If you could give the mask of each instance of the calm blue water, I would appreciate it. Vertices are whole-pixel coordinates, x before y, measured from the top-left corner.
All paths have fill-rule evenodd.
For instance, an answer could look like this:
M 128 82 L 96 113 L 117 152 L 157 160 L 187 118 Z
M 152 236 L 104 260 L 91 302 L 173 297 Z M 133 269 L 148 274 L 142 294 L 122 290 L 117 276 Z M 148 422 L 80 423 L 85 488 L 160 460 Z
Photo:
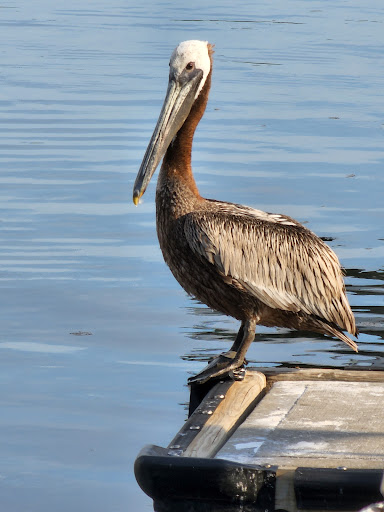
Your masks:
M 167 445 L 184 420 L 188 376 L 200 370 L 207 358 L 227 348 L 238 328 L 237 322 L 213 312 L 185 295 L 164 265 L 155 236 L 154 181 L 138 209 L 131 202 L 133 182 L 159 112 L 166 87 L 170 52 L 180 41 L 192 38 L 205 39 L 216 45 L 213 86 L 207 112 L 195 137 L 194 170 L 202 195 L 292 215 L 320 235 L 334 239 L 330 243 L 346 268 L 348 292 L 361 331 L 359 355 L 334 340 L 262 327 L 247 357 L 256 365 L 384 366 L 384 191 L 383 180 L 384 149 L 384 66 L 382 56 L 384 20 L 381 0 L 363 2 L 285 1 L 235 3 L 224 0 L 207 5 L 201 0 L 186 8 L 183 3 L 83 0 L 61 2 L 13 0 L 0 5 L 0 65 L 2 82 L 0 100 L 0 326 L 0 506 L 8 512 L 151 511 L 152 503 L 139 489 L 133 477 L 133 461 L 144 443 Z

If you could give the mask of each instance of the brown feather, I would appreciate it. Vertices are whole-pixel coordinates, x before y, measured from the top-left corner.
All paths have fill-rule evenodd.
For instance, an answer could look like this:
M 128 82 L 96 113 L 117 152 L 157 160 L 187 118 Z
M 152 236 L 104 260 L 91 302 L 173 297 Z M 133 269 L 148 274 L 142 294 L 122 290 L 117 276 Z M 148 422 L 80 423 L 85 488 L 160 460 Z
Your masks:
M 214 309 L 245 322 L 252 318 L 267 326 L 281 326 L 303 330 L 311 330 L 335 336 L 357 351 L 357 344 L 344 334 L 343 329 L 357 336 L 355 320 L 346 296 L 342 270 L 336 255 L 322 240 L 295 220 L 283 215 L 267 213 L 240 205 L 204 199 L 200 196 L 192 173 L 191 160 L 192 143 L 195 130 L 205 110 L 211 83 L 213 48 L 208 44 L 208 50 L 211 61 L 211 71 L 186 120 L 166 152 L 161 169 L 156 193 L 157 230 L 160 244 L 165 260 L 175 277 L 187 292 Z

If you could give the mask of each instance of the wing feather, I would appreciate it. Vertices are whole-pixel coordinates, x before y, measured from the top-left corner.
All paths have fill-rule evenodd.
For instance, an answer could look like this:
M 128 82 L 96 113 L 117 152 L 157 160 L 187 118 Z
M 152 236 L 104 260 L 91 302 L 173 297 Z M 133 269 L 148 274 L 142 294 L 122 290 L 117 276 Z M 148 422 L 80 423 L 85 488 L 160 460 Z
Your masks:
M 247 291 L 271 308 L 296 312 L 301 311 L 321 317 L 353 333 L 355 329 L 353 315 L 345 312 L 350 310 L 345 294 L 345 289 L 340 265 L 336 255 L 321 239 L 292 219 L 279 215 L 271 215 L 246 207 L 224 203 L 215 202 L 214 212 L 209 210 L 195 211 L 187 215 L 184 226 L 185 235 L 191 249 L 208 260 L 224 278 L 232 277 Z

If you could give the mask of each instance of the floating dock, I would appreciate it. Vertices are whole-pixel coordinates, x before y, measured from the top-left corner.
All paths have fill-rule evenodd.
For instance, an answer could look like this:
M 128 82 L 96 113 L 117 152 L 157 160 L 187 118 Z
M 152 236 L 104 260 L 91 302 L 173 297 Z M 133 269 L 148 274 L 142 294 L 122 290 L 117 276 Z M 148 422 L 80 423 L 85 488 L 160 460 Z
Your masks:
M 155 512 L 219 512 L 240 511 L 269 512 L 326 511 L 331 510 L 356 511 L 367 505 L 383 500 L 384 452 L 384 371 L 355 371 L 324 369 L 263 369 L 258 371 L 249 369 L 242 381 L 223 380 L 215 384 L 195 385 L 191 388 L 190 416 L 167 448 L 148 446 L 141 451 L 135 462 L 135 472 L 138 483 L 153 500 Z

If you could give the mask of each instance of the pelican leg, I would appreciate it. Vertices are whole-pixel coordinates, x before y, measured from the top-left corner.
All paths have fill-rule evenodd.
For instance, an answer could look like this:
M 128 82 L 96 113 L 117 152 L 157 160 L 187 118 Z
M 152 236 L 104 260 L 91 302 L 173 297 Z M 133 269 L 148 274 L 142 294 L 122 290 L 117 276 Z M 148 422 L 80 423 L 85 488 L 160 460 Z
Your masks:
M 242 323 L 237 336 L 230 350 L 221 354 L 215 358 L 199 373 L 195 376 L 188 379 L 189 384 L 195 383 L 202 384 L 213 378 L 226 376 L 232 372 L 235 372 L 234 378 L 236 378 L 236 371 L 243 365 L 246 353 L 255 336 L 256 319 L 250 319 Z
M 244 327 L 246 322 L 242 321 L 244 322 L 242 322 L 234 342 L 230 350 L 231 351 L 237 352 L 241 344 L 244 337 Z

